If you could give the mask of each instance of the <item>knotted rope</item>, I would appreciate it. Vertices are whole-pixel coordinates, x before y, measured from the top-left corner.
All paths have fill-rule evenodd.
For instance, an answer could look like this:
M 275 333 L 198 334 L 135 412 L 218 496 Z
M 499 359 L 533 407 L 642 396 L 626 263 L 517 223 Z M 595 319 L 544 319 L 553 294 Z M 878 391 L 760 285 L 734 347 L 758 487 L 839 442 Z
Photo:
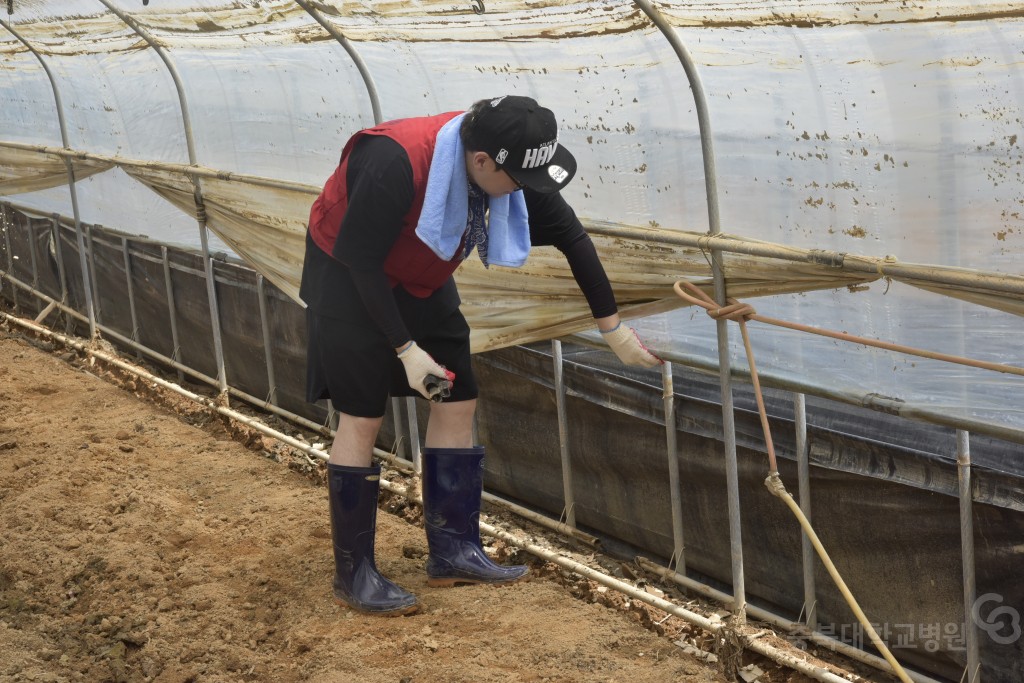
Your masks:
M 749 320 L 774 321 L 757 315 L 756 310 L 749 304 L 727 297 L 725 306 L 719 306 L 709 295 L 692 283 L 680 280 L 674 284 L 674 290 L 685 301 L 705 308 L 709 316 L 715 320 L 731 320 L 739 325 L 745 348 L 756 401 L 764 434 L 770 469 L 765 485 L 772 494 L 780 498 L 790 509 L 797 518 L 803 530 L 807 535 L 836 585 L 874 645 L 890 665 L 897 676 L 904 683 L 914 683 L 879 636 L 852 594 L 825 550 L 809 521 L 784 485 L 778 473 L 777 462 L 753 353 L 746 325 Z

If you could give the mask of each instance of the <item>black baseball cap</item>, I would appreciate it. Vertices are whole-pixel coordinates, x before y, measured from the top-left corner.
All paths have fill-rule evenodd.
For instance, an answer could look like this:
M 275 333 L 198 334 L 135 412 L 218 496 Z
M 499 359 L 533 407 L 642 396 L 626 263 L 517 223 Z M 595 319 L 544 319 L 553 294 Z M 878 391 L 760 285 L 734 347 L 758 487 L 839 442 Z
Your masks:
M 520 184 L 542 193 L 554 193 L 565 187 L 575 175 L 577 163 L 573 155 L 558 143 L 557 121 L 552 111 L 539 105 L 534 99 L 522 96 L 502 96 L 489 101 L 477 115 L 475 126 L 485 152 L 489 154 L 499 167 Z

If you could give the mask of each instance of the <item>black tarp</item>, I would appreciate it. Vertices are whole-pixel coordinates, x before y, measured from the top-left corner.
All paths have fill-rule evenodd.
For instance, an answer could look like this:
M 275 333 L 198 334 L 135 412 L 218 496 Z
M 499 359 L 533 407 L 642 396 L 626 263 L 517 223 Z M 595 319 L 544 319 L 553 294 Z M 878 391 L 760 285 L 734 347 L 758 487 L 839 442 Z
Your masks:
M 830 557 L 878 631 L 886 634 L 896 657 L 934 675 L 958 681 L 966 663 L 959 507 L 954 433 L 949 429 L 916 424 L 889 415 L 807 399 L 813 525 Z M 606 353 L 563 351 L 576 520 L 580 526 L 628 543 L 639 553 L 663 561 L 673 552 L 668 463 L 659 377 L 652 373 L 645 382 L 620 376 Z M 551 356 L 542 348 L 496 351 L 479 359 L 481 440 L 488 444 L 488 485 L 528 505 L 559 515 L 563 499 Z M 981 613 L 984 680 L 1024 681 L 1024 657 L 1017 615 L 1024 604 L 1022 476 L 980 464 L 973 467 L 977 584 Z M 691 574 L 728 588 L 732 580 L 719 386 L 715 380 L 677 367 L 673 372 L 686 565 Z M 790 510 L 763 485 L 769 470 L 760 423 L 748 386 L 734 388 L 745 588 L 748 601 L 796 620 L 803 606 L 800 526 Z M 869 641 L 821 563 L 816 563 L 817 613 L 822 632 L 865 646 Z M 777 392 L 769 392 L 770 423 L 782 480 L 796 497 L 797 485 L 792 408 Z M 970 444 L 979 461 L 1021 466 L 1020 446 L 978 436 Z

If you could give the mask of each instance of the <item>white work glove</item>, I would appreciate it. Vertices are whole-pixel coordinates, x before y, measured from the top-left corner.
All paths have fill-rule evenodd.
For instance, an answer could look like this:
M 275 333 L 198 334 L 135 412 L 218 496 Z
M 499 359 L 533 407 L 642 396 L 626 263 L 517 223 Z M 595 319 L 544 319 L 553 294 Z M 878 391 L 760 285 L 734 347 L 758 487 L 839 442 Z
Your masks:
M 600 331 L 605 341 L 623 363 L 631 366 L 654 367 L 664 362 L 651 352 L 647 348 L 640 340 L 634 329 L 620 323 L 610 331 Z
M 429 400 L 438 401 L 449 395 L 450 388 L 455 378 L 455 374 L 449 371 L 443 366 L 439 364 L 413 341 L 402 351 L 397 354 L 403 364 L 410 387 L 418 392 Z

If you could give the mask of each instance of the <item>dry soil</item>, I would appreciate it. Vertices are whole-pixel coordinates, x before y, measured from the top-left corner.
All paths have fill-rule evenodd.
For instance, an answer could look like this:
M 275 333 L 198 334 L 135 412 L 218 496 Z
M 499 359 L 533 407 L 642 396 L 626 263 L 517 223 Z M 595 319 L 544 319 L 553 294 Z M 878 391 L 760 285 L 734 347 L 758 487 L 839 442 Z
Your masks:
M 427 547 L 416 509 L 395 496 L 383 501 L 378 521 L 377 556 L 381 570 L 421 598 L 423 613 L 399 618 L 368 617 L 338 606 L 331 599 L 332 554 L 326 492 L 321 463 L 283 452 L 281 445 L 222 421 L 191 402 L 152 394 L 144 384 L 93 363 L 80 353 L 23 336 L 19 328 L 0 326 L 0 681 L 156 681 L 163 683 L 231 681 L 349 681 L 399 683 L 522 681 L 702 683 L 727 680 L 717 667 L 686 653 L 674 642 L 699 642 L 701 637 L 674 618 L 500 544 L 487 543 L 499 560 L 531 563 L 532 580 L 505 587 L 429 588 L 422 568 Z M 807 680 L 764 663 L 762 682 Z

